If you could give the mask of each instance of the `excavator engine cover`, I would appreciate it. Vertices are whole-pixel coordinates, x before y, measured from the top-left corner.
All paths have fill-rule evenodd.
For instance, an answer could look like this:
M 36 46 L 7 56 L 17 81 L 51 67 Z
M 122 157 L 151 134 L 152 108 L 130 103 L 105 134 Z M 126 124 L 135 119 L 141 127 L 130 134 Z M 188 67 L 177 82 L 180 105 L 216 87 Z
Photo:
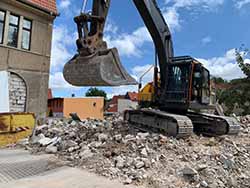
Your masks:
M 120 61 L 118 52 L 116 48 L 100 50 L 93 54 L 87 56 L 78 54 L 73 57 L 70 61 L 65 64 L 63 72 L 64 77 L 66 81 L 75 86 L 112 86 L 129 85 L 133 85 L 137 84 L 136 80 L 129 75 L 123 67 Z

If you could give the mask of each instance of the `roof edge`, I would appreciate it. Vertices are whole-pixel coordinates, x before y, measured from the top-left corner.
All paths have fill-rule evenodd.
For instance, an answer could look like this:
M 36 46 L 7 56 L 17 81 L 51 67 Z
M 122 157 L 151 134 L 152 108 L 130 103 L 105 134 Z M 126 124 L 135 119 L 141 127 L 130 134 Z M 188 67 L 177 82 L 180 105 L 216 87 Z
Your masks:
M 52 16 L 55 16 L 56 17 L 60 15 L 58 12 L 54 12 L 44 8 L 33 3 L 26 0 L 17 0 L 17 1 L 25 4 L 32 7 L 44 12 Z

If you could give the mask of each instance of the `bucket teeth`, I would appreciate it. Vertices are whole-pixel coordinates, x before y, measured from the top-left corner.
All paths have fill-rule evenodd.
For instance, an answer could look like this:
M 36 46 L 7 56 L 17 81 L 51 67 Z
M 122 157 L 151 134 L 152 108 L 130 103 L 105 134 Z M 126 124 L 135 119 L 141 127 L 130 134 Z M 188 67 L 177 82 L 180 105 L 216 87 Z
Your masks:
M 66 81 L 75 86 L 114 86 L 129 85 L 133 85 L 137 84 L 136 80 L 129 75 L 123 67 L 120 62 L 118 52 L 116 48 L 111 49 L 103 50 L 96 53 L 92 55 L 88 56 L 75 55 L 70 61 L 65 64 L 63 72 L 64 77 Z

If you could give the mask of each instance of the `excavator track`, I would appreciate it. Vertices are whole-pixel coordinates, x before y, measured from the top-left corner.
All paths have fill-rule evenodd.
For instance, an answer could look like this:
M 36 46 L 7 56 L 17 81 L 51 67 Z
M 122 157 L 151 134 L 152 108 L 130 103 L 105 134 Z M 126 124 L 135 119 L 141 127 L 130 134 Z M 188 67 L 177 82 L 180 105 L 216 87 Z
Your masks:
M 234 118 L 233 117 L 219 116 L 211 114 L 200 113 L 188 112 L 187 115 L 192 121 L 194 128 L 194 132 L 198 134 L 202 134 L 207 136 L 211 136 L 230 135 L 237 135 L 240 131 L 240 127 L 241 129 L 240 123 Z
M 157 110 L 149 109 L 142 109 L 140 110 L 127 110 L 125 113 L 124 117 L 126 121 L 128 121 L 129 125 L 143 131 L 161 132 L 165 135 L 174 137 L 181 138 L 189 137 L 193 132 L 193 125 L 191 120 L 186 116 L 178 115 L 165 112 Z
M 128 121 L 129 125 L 142 131 L 149 131 L 163 133 L 164 135 L 171 136 L 179 138 L 183 138 L 188 137 L 194 132 L 197 134 L 202 134 L 206 136 L 236 135 L 240 132 L 241 127 L 239 122 L 235 118 L 223 116 L 219 116 L 211 114 L 200 113 L 188 112 L 186 116 L 182 115 L 173 114 L 165 112 L 159 110 L 147 109 L 143 109 L 139 110 L 127 110 L 124 117 L 126 121 Z

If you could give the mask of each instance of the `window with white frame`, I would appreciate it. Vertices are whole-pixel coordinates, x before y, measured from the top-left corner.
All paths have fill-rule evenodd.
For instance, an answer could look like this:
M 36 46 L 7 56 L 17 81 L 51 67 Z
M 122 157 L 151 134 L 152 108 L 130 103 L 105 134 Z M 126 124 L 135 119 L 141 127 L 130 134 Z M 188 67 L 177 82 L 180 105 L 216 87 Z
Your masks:
M 19 18 L 20 20 L 19 16 L 18 16 L 11 14 L 9 18 L 9 26 L 8 37 L 8 41 L 7 45 L 14 47 L 17 47 L 18 43 L 18 39 L 19 23 Z
M 22 42 L 21 45 L 22 49 L 29 50 L 30 50 L 31 39 L 31 35 L 32 23 L 31 21 L 25 18 L 24 17 L 23 22 L 22 38 Z
M 2 44 L 3 43 L 4 33 L 5 17 L 6 12 L 5 14 L 5 12 L 0 10 L 0 44 Z

